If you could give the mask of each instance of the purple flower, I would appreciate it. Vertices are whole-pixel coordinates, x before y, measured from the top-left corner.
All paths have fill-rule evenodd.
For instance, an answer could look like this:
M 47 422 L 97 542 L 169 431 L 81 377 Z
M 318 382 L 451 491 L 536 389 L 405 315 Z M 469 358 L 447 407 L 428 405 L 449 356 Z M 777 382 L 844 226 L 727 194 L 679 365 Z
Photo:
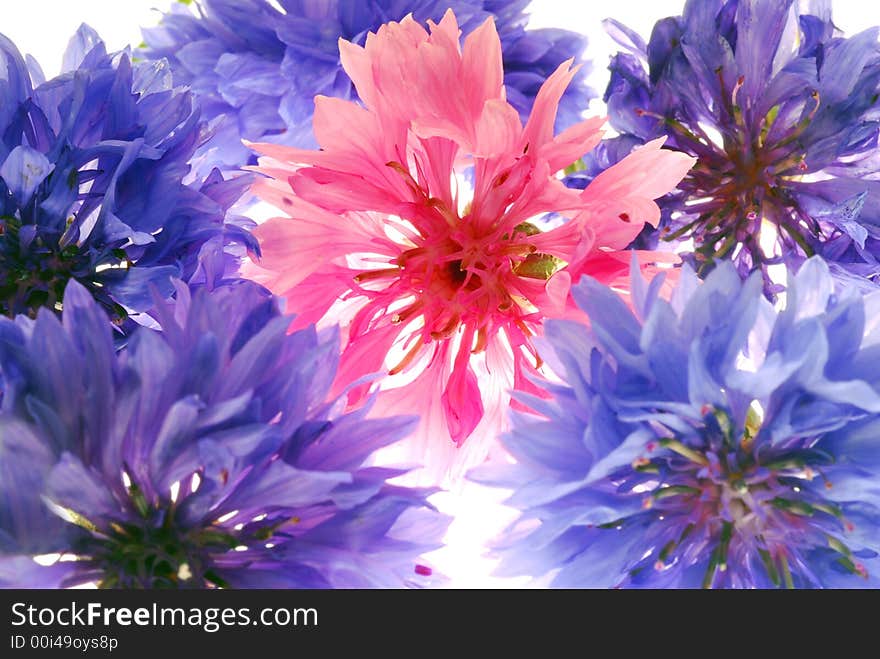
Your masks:
M 741 274 L 779 262 L 797 265 L 814 252 L 822 255 L 836 274 L 873 278 L 880 272 L 880 190 L 877 143 L 878 125 L 877 97 L 880 92 L 880 49 L 876 27 L 846 39 L 833 26 L 827 3 L 814 5 L 816 13 L 800 12 L 793 0 L 689 0 L 682 15 L 661 20 L 655 26 L 648 43 L 622 25 L 609 20 L 609 31 L 626 49 L 612 58 L 610 83 L 605 94 L 611 125 L 629 139 L 645 142 L 665 134 L 668 146 L 698 157 L 699 161 L 674 194 L 664 198 L 660 236 L 666 240 L 694 240 L 690 262 L 703 274 L 724 258 L 733 260 Z M 779 290 L 768 282 L 768 292 Z
M 233 168 L 257 162 L 255 156 L 241 144 L 241 139 L 316 148 L 311 125 L 315 95 L 320 94 L 348 99 L 356 98 L 356 92 L 340 65 L 338 46 L 339 37 L 363 45 L 369 32 L 390 21 L 398 21 L 411 12 L 417 21 L 440 20 L 447 9 L 453 9 L 465 35 L 494 15 L 502 42 L 508 99 L 525 119 L 541 84 L 566 58 L 580 58 L 586 45 L 583 35 L 560 29 L 526 30 L 528 0 L 366 0 L 282 0 L 275 4 L 265 0 L 205 0 L 196 3 L 196 11 L 176 3 L 158 27 L 144 30 L 143 55 L 148 58 L 168 58 L 176 83 L 191 86 L 206 117 L 212 120 L 213 137 L 199 152 L 197 167 Z M 589 68 L 585 64 L 565 93 L 557 120 L 560 129 L 576 123 L 594 94 L 585 83 Z
M 504 443 L 519 464 L 476 471 L 473 478 L 515 490 L 508 503 L 523 513 L 501 548 L 501 575 L 553 575 L 555 587 L 877 587 L 880 583 L 880 379 L 876 367 L 880 336 L 875 322 L 880 293 L 835 295 L 826 263 L 813 256 L 790 281 L 787 308 L 777 312 L 763 296 L 759 272 L 742 281 L 731 263 L 721 263 L 701 284 L 687 267 L 670 303 L 659 297 L 662 277 L 647 284 L 633 267 L 632 311 L 620 296 L 590 279 L 574 291 L 579 307 L 589 315 L 592 329 L 570 321 L 548 322 L 547 338 L 555 352 L 553 364 L 566 383 L 552 388 L 553 400 L 526 400 L 544 418 L 521 413 Z
M 362 465 L 374 450 L 403 437 L 414 425 L 411 418 L 366 419 L 367 409 L 347 414 L 326 399 L 338 359 L 338 335 L 309 329 L 287 334 L 291 319 L 280 315 L 275 299 L 254 283 L 240 281 L 191 293 L 178 282 L 176 303 L 156 302 L 162 333 L 141 327 L 118 355 L 102 310 L 78 282 L 68 283 L 62 320 L 42 309 L 34 321 L 20 315 L 16 321 L 0 319 L 0 367 L 6 385 L 0 408 L 0 587 L 61 587 L 96 581 L 100 587 L 177 588 L 234 587 L 399 587 L 415 583 L 430 570 L 417 564 L 418 554 L 436 547 L 446 521 L 425 503 L 429 490 L 401 488 L 385 482 L 404 471 Z
M 213 284 L 235 265 L 236 257 L 226 246 L 232 241 L 255 247 L 245 228 L 249 221 L 226 214 L 249 183 L 248 177 L 225 181 L 217 170 L 199 183 L 184 185 L 189 160 L 199 142 L 201 126 L 189 92 L 172 86 L 166 63 L 133 63 L 127 52 L 108 55 L 97 34 L 83 25 L 72 39 L 64 56 L 64 74 L 46 82 L 32 59 L 30 72 L 14 44 L 0 34 L 0 315 L 35 314 L 39 308 L 60 309 L 67 281 L 75 280 L 84 286 L 116 322 L 130 327 L 129 313 L 146 311 L 151 304 L 151 285 L 165 295 L 172 293 L 171 277 Z

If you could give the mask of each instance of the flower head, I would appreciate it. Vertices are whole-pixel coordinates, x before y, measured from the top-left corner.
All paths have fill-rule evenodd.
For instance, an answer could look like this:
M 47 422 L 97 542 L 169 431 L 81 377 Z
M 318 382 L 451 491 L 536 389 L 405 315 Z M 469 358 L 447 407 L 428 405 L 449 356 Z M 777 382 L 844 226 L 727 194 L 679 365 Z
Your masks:
M 649 144 L 603 174 L 581 193 L 567 188 L 554 175 L 598 142 L 601 119 L 582 122 L 553 137 L 556 106 L 574 74 L 569 61 L 560 65 L 538 92 L 530 119 L 523 127 L 518 111 L 505 100 L 500 42 L 491 19 L 470 34 L 460 49 L 458 25 L 451 11 L 429 33 L 411 18 L 385 25 L 362 46 L 340 41 L 342 60 L 364 104 L 318 96 L 314 124 L 320 152 L 265 144 L 255 146 L 266 156 L 259 171 L 271 177 L 257 183 L 256 192 L 287 214 L 257 227 L 264 259 L 247 271 L 300 311 L 299 323 L 342 318 L 345 342 L 337 385 L 338 389 L 371 372 L 387 371 L 376 409 L 419 409 L 424 420 L 412 445 L 420 462 L 430 449 L 429 466 L 440 472 L 450 465 L 484 458 L 486 443 L 472 441 L 464 452 L 457 450 L 473 432 L 487 440 L 494 437 L 514 386 L 530 386 L 524 376 L 542 364 L 532 342 L 544 317 L 567 313 L 569 284 L 587 271 L 609 283 L 625 273 L 627 260 L 620 252 L 636 235 L 645 221 L 655 222 L 660 213 L 652 199 L 670 190 L 692 164 L 691 158 L 660 149 L 660 141 Z M 539 216 L 555 210 L 569 220 L 554 228 Z M 473 191 L 465 190 L 464 171 L 472 171 Z M 352 392 L 352 403 L 367 390 L 361 386 Z
M 474 472 L 476 479 L 514 489 L 510 503 L 524 512 L 501 549 L 504 572 L 537 576 L 556 571 L 554 585 L 566 587 L 859 587 L 880 585 L 880 492 L 877 487 L 880 385 L 875 366 L 880 335 L 870 319 L 880 301 L 877 292 L 864 299 L 854 292 L 837 297 L 825 262 L 813 256 L 790 282 L 787 308 L 778 312 L 763 298 L 760 273 L 743 282 L 730 263 L 720 264 L 702 284 L 687 270 L 670 303 L 658 297 L 659 278 L 648 285 L 633 271 L 634 315 L 617 294 L 589 279 L 575 290 L 575 298 L 591 319 L 591 330 L 569 321 L 548 322 L 547 338 L 555 350 L 557 366 L 567 384 L 553 388 L 554 400 L 534 403 L 545 418 L 520 414 L 504 443 L 519 464 Z
M 665 134 L 668 146 L 698 157 L 698 163 L 673 194 L 664 198 L 660 237 L 667 240 L 693 240 L 692 264 L 703 273 L 721 259 L 733 259 L 742 274 L 782 261 L 795 265 L 814 252 L 823 255 L 835 271 L 873 278 L 880 272 L 880 231 L 880 189 L 877 182 L 877 96 L 880 89 L 880 52 L 876 27 L 846 39 L 833 26 L 827 4 L 811 3 L 817 13 L 801 12 L 792 0 L 692 0 L 686 3 L 683 15 L 658 21 L 647 44 L 635 33 L 612 21 L 608 27 L 626 49 L 611 60 L 611 80 L 605 95 L 611 124 L 627 138 L 648 141 Z
M 338 405 L 324 403 L 338 355 L 338 337 L 309 328 L 288 335 L 289 319 L 281 315 L 273 298 L 253 283 L 240 281 L 193 294 L 178 284 L 177 302 L 158 305 L 162 333 L 143 328 L 135 332 L 126 348 L 118 355 L 102 311 L 78 282 L 68 283 L 62 320 L 42 309 L 35 319 L 0 320 L 0 366 L 7 385 L 0 410 L 0 586 L 56 587 L 96 581 L 102 587 L 175 588 L 241 587 L 400 587 L 428 570 L 415 562 L 419 553 L 435 548 L 445 520 L 426 507 L 427 491 L 387 485 L 401 470 L 361 467 L 372 451 L 401 437 L 413 423 L 411 418 L 364 420 L 365 411 L 342 415 Z
M 214 164 L 228 168 L 255 163 L 252 152 L 241 145 L 241 139 L 273 142 L 307 148 L 316 146 L 312 132 L 313 98 L 319 94 L 353 100 L 358 96 L 340 65 L 338 43 L 340 38 L 363 46 L 368 34 L 387 21 L 400 20 L 410 13 L 419 22 L 441 19 L 446 8 L 453 8 L 466 34 L 494 15 L 504 50 L 505 82 L 509 100 L 525 120 L 541 84 L 564 59 L 581 56 L 586 44 L 583 35 L 560 29 L 525 30 L 527 0 L 367 0 L 324 0 L 317 2 L 290 0 L 274 3 L 263 0 L 199 0 L 196 11 L 176 3 L 157 28 L 144 30 L 145 57 L 169 59 L 176 83 L 192 86 L 207 117 L 214 121 L 214 136 L 200 151 L 202 168 Z M 587 69 L 580 70 L 564 95 L 558 124 L 563 128 L 577 122 L 593 94 L 585 84 Z
M 131 312 L 145 311 L 151 303 L 150 286 L 156 286 L 164 295 L 172 292 L 171 276 L 197 281 L 221 279 L 234 257 L 223 250 L 230 239 L 249 244 L 244 220 L 225 215 L 250 182 L 247 176 L 227 181 L 216 171 L 199 184 L 188 186 L 181 182 L 190 170 L 187 162 L 196 147 L 201 126 L 189 92 L 171 86 L 166 63 L 133 64 L 125 51 L 109 56 L 97 35 L 84 25 L 71 40 L 64 59 L 65 73 L 45 83 L 36 68 L 30 74 L 16 47 L 0 35 L 0 299 L 0 315 L 35 314 L 39 308 L 60 309 L 67 281 L 76 280 L 88 289 L 115 321 L 122 324 Z

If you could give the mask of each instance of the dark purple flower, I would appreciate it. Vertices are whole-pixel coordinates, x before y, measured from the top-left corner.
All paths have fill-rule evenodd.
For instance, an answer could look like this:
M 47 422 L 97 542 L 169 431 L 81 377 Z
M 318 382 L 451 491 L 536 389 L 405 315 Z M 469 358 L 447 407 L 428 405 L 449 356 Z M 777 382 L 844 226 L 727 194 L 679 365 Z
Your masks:
M 876 322 L 880 292 L 836 294 L 825 262 L 813 256 L 790 281 L 786 308 L 778 312 L 764 297 L 759 272 L 743 281 L 730 262 L 722 263 L 701 283 L 687 266 L 670 302 L 660 298 L 662 276 L 647 284 L 634 266 L 630 302 L 591 279 L 573 290 L 578 306 L 590 316 L 591 328 L 569 321 L 549 321 L 546 334 L 553 351 L 542 351 L 565 382 L 551 387 L 552 400 L 523 400 L 543 416 L 519 414 L 512 432 L 502 440 L 518 464 L 483 467 L 473 478 L 514 490 L 507 504 L 522 510 L 522 516 L 500 547 L 502 575 L 553 575 L 555 587 L 814 587 L 855 588 L 880 586 L 880 379 L 876 368 L 880 338 Z
M 226 181 L 217 170 L 192 186 L 182 183 L 190 172 L 188 162 L 199 142 L 201 126 L 189 91 L 173 87 L 166 63 L 133 63 L 128 53 L 107 54 L 97 34 L 83 25 L 72 39 L 64 57 L 64 74 L 46 82 L 35 66 L 29 71 L 15 45 L 0 34 L 0 315 L 35 314 L 39 308 L 60 309 L 67 282 L 74 279 L 87 288 L 115 322 L 128 326 L 129 313 L 146 311 L 151 304 L 151 285 L 165 295 L 172 293 L 172 276 L 195 282 L 216 282 L 236 263 L 227 246 L 231 241 L 253 246 L 246 229 L 248 221 L 227 213 L 249 183 L 248 176 Z
M 693 240 L 691 262 L 703 274 L 720 260 L 732 258 L 741 274 L 779 262 L 795 265 L 814 252 L 824 256 L 834 271 L 874 279 L 880 272 L 880 189 L 877 145 L 880 56 L 876 27 L 846 39 L 833 27 L 827 3 L 814 14 L 799 11 L 793 0 L 689 0 L 682 15 L 659 20 L 648 43 L 622 25 L 608 21 L 610 32 L 626 48 L 611 60 L 611 80 L 605 94 L 612 126 L 628 138 L 644 142 L 665 134 L 667 145 L 700 158 L 698 163 L 674 193 L 661 202 L 665 212 L 659 235 L 667 241 Z
M 447 9 L 453 9 L 465 35 L 494 15 L 502 43 L 508 100 L 526 119 L 541 83 L 567 58 L 580 59 L 587 43 L 582 35 L 561 29 L 526 30 L 528 0 L 320 0 L 316 2 L 303 0 L 204 0 L 195 3 L 196 11 L 176 3 L 158 27 L 144 30 L 143 56 L 154 59 L 165 58 L 170 62 L 175 83 L 191 86 L 202 107 L 203 114 L 212 121 L 213 138 L 200 150 L 196 167 L 203 169 L 216 165 L 227 168 L 256 163 L 255 156 L 241 144 L 241 139 L 315 148 L 311 122 L 316 94 L 350 99 L 357 95 L 339 60 L 338 39 L 343 38 L 363 46 L 369 32 L 390 21 L 398 21 L 411 12 L 419 23 L 432 19 L 438 23 Z M 577 122 L 594 93 L 585 85 L 589 66 L 584 65 L 564 94 L 556 126 L 562 129 Z
M 427 568 L 416 563 L 420 553 L 437 547 L 446 521 L 425 503 L 429 490 L 403 488 L 386 483 L 406 470 L 362 466 L 373 451 L 404 436 L 414 424 L 411 418 L 365 419 L 368 409 L 346 414 L 325 399 L 337 368 L 339 340 L 335 330 L 318 333 L 312 328 L 288 334 L 290 318 L 280 315 L 275 299 L 254 283 L 241 280 L 192 293 L 178 282 L 176 303 L 156 302 L 162 333 L 145 328 L 134 332 L 128 345 L 118 354 L 103 312 L 80 283 L 68 283 L 62 319 L 44 309 L 32 320 L 20 315 L 15 321 L 0 318 L 0 375 L 6 382 L 0 406 L 0 587 L 61 587 L 92 581 L 103 587 L 174 588 L 237 587 L 397 587 L 419 583 Z

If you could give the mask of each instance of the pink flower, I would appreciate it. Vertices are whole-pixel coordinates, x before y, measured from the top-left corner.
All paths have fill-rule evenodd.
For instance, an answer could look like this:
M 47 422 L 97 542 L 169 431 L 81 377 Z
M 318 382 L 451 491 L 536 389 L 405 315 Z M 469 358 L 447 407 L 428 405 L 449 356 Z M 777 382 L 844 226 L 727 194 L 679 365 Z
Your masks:
M 649 143 L 597 178 L 583 192 L 566 188 L 556 175 L 599 142 L 603 119 L 589 119 L 554 137 L 553 128 L 558 102 L 575 71 L 567 61 L 542 86 L 526 126 L 505 99 L 500 44 L 493 22 L 488 20 L 459 46 L 459 28 L 451 10 L 428 32 L 409 17 L 369 35 L 364 48 L 340 40 L 341 59 L 364 104 L 317 96 L 314 126 L 320 152 L 266 144 L 252 145 L 264 155 L 259 171 L 268 176 L 254 188 L 261 197 L 287 213 L 257 228 L 263 261 L 248 268 L 248 274 L 288 300 L 289 308 L 299 314 L 294 328 L 312 322 L 342 323 L 344 350 L 335 389 L 339 392 L 369 373 L 384 372 L 376 402 L 377 413 L 421 413 L 422 423 L 409 448 L 432 472 L 454 474 L 484 459 L 503 422 L 512 389 L 541 393 L 529 378 L 543 364 L 534 344 L 545 318 L 569 314 L 571 284 L 586 273 L 607 284 L 625 283 L 630 252 L 622 252 L 646 222 L 657 223 L 660 211 L 653 200 L 671 190 L 694 163 L 690 157 L 661 149 L 661 141 Z M 351 389 L 348 402 L 357 405 L 368 392 L 368 384 Z M 551 211 L 568 220 L 555 228 L 539 218 Z M 668 260 L 668 255 L 643 253 L 642 262 Z M 473 193 L 461 174 L 472 167 Z

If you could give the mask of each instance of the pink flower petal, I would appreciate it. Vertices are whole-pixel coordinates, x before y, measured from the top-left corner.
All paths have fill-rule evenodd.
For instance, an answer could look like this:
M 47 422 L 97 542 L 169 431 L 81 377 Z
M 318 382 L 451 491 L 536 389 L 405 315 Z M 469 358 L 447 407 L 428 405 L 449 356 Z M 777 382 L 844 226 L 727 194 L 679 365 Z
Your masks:
M 573 78 L 579 67 L 572 67 L 573 59 L 561 63 L 542 85 L 537 95 L 524 132 L 524 142 L 529 145 L 531 149 L 539 149 L 544 145 L 553 141 L 553 131 L 559 103 L 564 92 Z
M 547 317 L 581 318 L 570 297 L 571 284 L 587 273 L 605 282 L 621 283 L 628 270 L 628 253 L 623 251 L 645 224 L 660 218 L 654 199 L 670 191 L 694 162 L 688 157 L 660 149 L 659 141 L 644 146 L 596 178 L 582 193 L 566 187 L 556 174 L 596 145 L 601 136 L 602 118 L 589 119 L 553 137 L 558 102 L 575 72 L 567 61 L 543 84 L 526 127 L 505 97 L 500 42 L 492 20 L 485 22 L 459 46 L 460 29 L 450 10 L 427 30 L 409 17 L 368 34 L 364 47 L 340 41 L 340 57 L 364 104 L 318 97 L 313 128 L 323 150 L 307 151 L 268 144 L 250 145 L 264 156 L 257 170 L 275 180 L 258 184 L 254 189 L 289 218 L 269 221 L 256 230 L 265 257 L 245 270 L 287 299 L 291 311 L 300 311 L 300 322 L 339 323 L 343 353 L 334 391 L 339 393 L 364 376 L 387 369 L 391 352 L 399 362 L 373 385 L 377 398 L 371 415 L 419 413 L 421 422 L 402 450 L 410 458 L 427 463 L 425 473 L 451 478 L 484 459 L 504 425 L 513 387 L 541 395 L 526 375 L 539 373 L 541 359 L 535 342 Z M 545 232 L 534 218 L 550 211 L 568 219 L 563 225 Z M 349 395 L 350 404 L 360 404 L 372 386 L 359 383 Z M 474 167 L 473 191 L 460 183 L 463 165 Z M 644 254 L 646 268 L 653 256 Z
M 695 163 L 696 159 L 679 152 L 660 149 L 666 138 L 658 138 L 638 148 L 625 158 L 597 176 L 582 193 L 585 200 L 591 203 L 597 200 L 610 200 L 615 198 L 632 198 L 639 197 L 652 200 L 664 195 L 673 189 Z
M 476 427 L 483 415 L 484 411 L 480 389 L 475 375 L 469 364 L 469 349 L 463 346 L 459 350 L 455 365 L 441 398 L 442 405 L 450 435 L 454 443 L 459 446 L 464 442 Z
M 518 112 L 508 102 L 497 99 L 491 99 L 485 103 L 476 125 L 476 140 L 474 151 L 474 156 L 488 157 L 506 154 L 515 149 L 522 132 L 522 126 Z
M 494 100 L 502 101 L 504 97 L 503 79 L 504 75 L 500 42 L 493 19 L 489 18 L 465 39 L 462 54 L 462 65 L 463 77 L 461 81 L 463 96 L 471 101 L 473 116 L 479 116 L 485 103 Z

